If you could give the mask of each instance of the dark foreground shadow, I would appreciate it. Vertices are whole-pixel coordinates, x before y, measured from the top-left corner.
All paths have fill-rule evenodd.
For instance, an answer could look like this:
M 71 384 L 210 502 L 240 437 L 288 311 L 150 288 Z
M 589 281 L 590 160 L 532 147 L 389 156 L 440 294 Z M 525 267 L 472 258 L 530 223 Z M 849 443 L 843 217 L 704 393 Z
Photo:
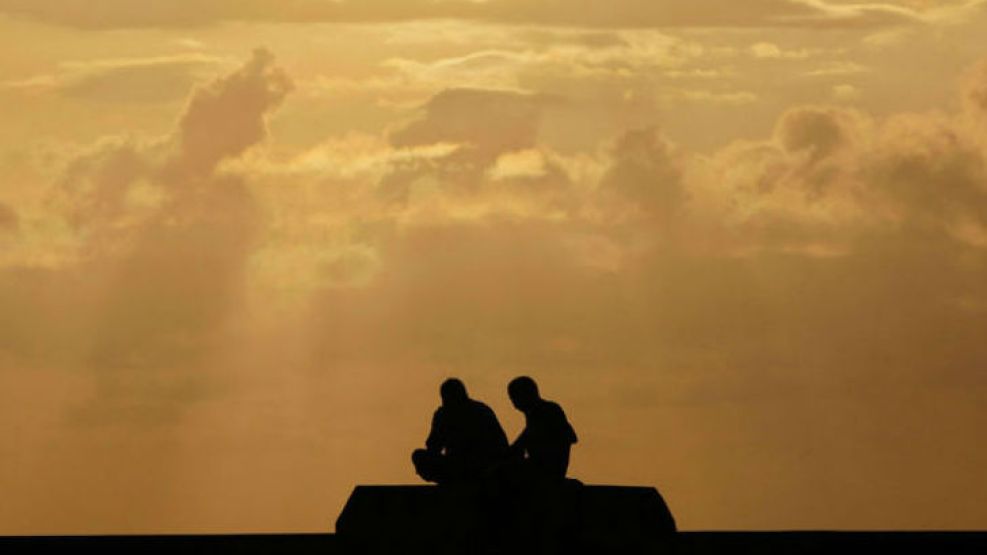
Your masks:
M 635 553 L 650 552 L 664 544 L 676 531 L 675 520 L 656 488 L 605 486 L 586 486 L 570 479 L 557 487 L 514 499 L 491 499 L 481 489 L 464 487 L 406 486 L 357 486 L 336 523 L 337 537 L 349 553 L 397 553 L 416 552 L 440 554 L 485 553 L 523 554 L 582 553 Z
M 690 532 L 678 532 L 666 543 L 636 553 L 662 555 L 671 554 L 682 555 L 843 555 L 849 553 L 911 553 L 961 555 L 982 555 L 987 552 L 987 532 L 907 532 L 901 531 L 861 532 L 817 531 L 760 532 Z M 138 535 L 116 536 L 0 536 L 0 553 L 67 553 L 71 554 L 94 553 L 101 555 L 196 555 L 200 554 L 223 555 L 302 555 L 307 554 L 330 555 L 351 555 L 336 534 L 227 534 L 223 535 Z M 612 551 L 601 550 L 594 552 L 600 555 L 609 555 Z M 398 550 L 396 554 L 415 553 L 408 550 Z

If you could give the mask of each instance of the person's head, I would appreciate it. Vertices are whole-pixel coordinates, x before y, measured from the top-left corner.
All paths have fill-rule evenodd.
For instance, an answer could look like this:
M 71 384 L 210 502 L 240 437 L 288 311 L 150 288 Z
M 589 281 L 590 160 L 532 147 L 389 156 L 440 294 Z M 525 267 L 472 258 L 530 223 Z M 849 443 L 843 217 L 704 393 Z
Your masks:
M 462 381 L 456 378 L 449 378 L 443 382 L 440 388 L 440 393 L 443 405 L 448 406 L 462 403 L 468 399 L 467 391 Z
M 537 385 L 533 379 L 527 376 L 523 376 L 513 379 L 508 386 L 508 393 L 513 405 L 519 410 L 523 412 L 527 410 L 535 404 L 540 398 Z

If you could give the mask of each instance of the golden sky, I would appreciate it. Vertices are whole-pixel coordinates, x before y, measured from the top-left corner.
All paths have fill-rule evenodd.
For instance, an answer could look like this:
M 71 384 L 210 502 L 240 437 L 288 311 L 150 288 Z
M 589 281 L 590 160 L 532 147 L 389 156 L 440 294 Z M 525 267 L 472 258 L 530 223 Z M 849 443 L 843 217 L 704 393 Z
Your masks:
M 409 452 L 423 443 L 442 378 L 456 375 L 496 410 L 510 437 L 523 425 L 505 396 L 509 378 L 530 373 L 566 410 L 580 437 L 570 471 L 585 482 L 659 486 L 683 529 L 955 529 L 987 527 L 987 92 L 987 2 L 981 0 L 265 0 L 0 0 L 0 534 L 327 531 L 356 483 L 415 483 Z

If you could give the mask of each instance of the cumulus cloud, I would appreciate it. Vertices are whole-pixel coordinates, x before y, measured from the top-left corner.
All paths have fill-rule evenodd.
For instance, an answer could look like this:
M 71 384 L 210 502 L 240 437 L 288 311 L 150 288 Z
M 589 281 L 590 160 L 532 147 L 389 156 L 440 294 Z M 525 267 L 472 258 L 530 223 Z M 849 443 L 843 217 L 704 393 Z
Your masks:
M 603 177 L 599 187 L 609 190 L 623 197 L 648 213 L 666 221 L 683 202 L 687 194 L 683 180 L 683 162 L 668 141 L 653 128 L 627 132 L 617 140 L 612 154 L 613 160 Z
M 811 160 L 817 161 L 828 157 L 847 145 L 853 138 L 859 118 L 851 112 L 828 108 L 803 108 L 789 111 L 783 115 L 776 129 L 776 137 L 787 153 L 806 152 Z
M 987 245 L 987 177 L 987 161 L 981 144 L 949 122 L 934 118 L 901 116 L 890 120 L 883 130 L 871 158 L 863 166 L 866 172 L 864 179 L 889 203 L 894 217 L 905 227 L 928 233 L 950 233 L 958 240 L 971 242 L 978 247 Z M 968 229 L 973 236 L 955 235 L 962 229 Z
M 441 198 L 445 195 L 474 195 L 478 208 L 493 195 L 501 194 L 513 197 L 515 191 L 522 196 L 567 194 L 568 176 L 555 158 L 538 144 L 545 113 L 564 104 L 563 100 L 557 97 L 498 90 L 466 89 L 450 89 L 438 93 L 422 107 L 421 116 L 389 134 L 393 147 L 406 149 L 439 148 L 448 147 L 446 153 L 440 156 L 414 157 L 397 160 L 380 179 L 377 190 L 382 197 L 406 203 L 416 191 L 437 191 L 438 196 L 425 193 L 426 197 Z
M 89 296 L 92 287 L 105 288 L 102 302 L 89 305 L 86 316 L 93 318 L 91 341 L 72 364 L 88 369 L 97 377 L 96 397 L 86 403 L 77 417 L 114 420 L 130 418 L 169 419 L 200 392 L 205 380 L 196 373 L 233 307 L 255 224 L 255 204 L 241 177 L 217 171 L 218 162 L 236 157 L 266 137 L 265 118 L 278 105 L 290 88 L 287 78 L 275 67 L 271 54 L 259 49 L 243 67 L 195 91 L 173 135 L 156 139 L 124 138 L 103 140 L 68 162 L 60 179 L 57 205 L 82 239 L 78 262 L 51 271 L 51 282 L 66 281 L 66 291 Z M 85 276 L 85 286 L 76 286 L 69 276 L 77 272 Z
M 961 119 L 935 115 L 901 114 L 879 122 L 857 111 L 828 107 L 803 107 L 790 110 L 779 119 L 772 141 L 733 144 L 702 163 L 704 176 L 696 185 L 698 202 L 720 213 L 719 223 L 734 231 L 723 234 L 724 244 L 748 253 L 750 248 L 796 252 L 812 256 L 857 256 L 878 244 L 892 252 L 900 252 L 902 264 L 917 264 L 928 244 L 938 244 L 943 252 L 959 253 L 972 248 L 971 256 L 982 256 L 986 226 L 985 151 L 976 130 Z M 730 204 L 722 203 L 726 192 Z
M 91 28 L 203 25 L 223 21 L 282 21 L 379 22 L 383 21 L 452 18 L 510 23 L 594 27 L 735 26 L 771 26 L 832 27 L 893 25 L 917 21 L 920 16 L 908 7 L 893 3 L 836 3 L 823 0 L 759 0 L 741 4 L 723 0 L 704 0 L 691 2 L 622 0 L 614 5 L 604 6 L 592 0 L 493 0 L 485 2 L 462 0 L 435 2 L 424 0 L 347 0 L 340 2 L 325 2 L 321 0 L 294 0 L 290 2 L 275 2 L 271 0 L 234 1 L 230 0 L 178 1 L 160 5 L 148 5 L 135 0 L 113 0 L 102 2 L 97 8 L 81 0 L 1 0 L 0 10 L 12 14 L 29 16 L 55 23 Z
M 209 172 L 224 158 L 237 156 L 266 137 L 265 115 L 280 104 L 292 86 L 286 74 L 273 65 L 273 55 L 265 50 L 256 50 L 250 62 L 238 71 L 196 91 L 179 124 L 183 161 L 199 172 Z

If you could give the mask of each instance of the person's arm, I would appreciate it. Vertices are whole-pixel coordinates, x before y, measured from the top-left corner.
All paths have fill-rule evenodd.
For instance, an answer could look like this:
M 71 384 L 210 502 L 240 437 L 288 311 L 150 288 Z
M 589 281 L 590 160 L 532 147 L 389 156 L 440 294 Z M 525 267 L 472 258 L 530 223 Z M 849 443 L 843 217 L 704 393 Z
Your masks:
M 524 458 L 528 443 L 528 429 L 526 427 L 510 446 L 510 455 L 513 457 Z
M 446 439 L 446 434 L 441 409 L 434 413 L 432 420 L 430 432 L 426 440 L 426 449 L 430 452 L 437 454 L 441 453 L 445 445 Z
M 571 424 L 566 420 L 565 424 L 566 424 L 568 435 L 568 441 L 570 444 L 574 444 L 578 442 L 578 438 Z
M 562 433 L 564 442 L 571 444 L 574 444 L 578 442 L 578 438 L 572 426 L 568 420 L 561 406 L 556 404 L 555 406 L 556 410 L 554 415 L 557 423 L 558 428 Z
M 501 452 L 510 445 L 509 441 L 493 410 L 486 406 L 487 417 L 490 419 L 490 425 L 493 431 L 493 441 L 495 441 L 497 447 Z

